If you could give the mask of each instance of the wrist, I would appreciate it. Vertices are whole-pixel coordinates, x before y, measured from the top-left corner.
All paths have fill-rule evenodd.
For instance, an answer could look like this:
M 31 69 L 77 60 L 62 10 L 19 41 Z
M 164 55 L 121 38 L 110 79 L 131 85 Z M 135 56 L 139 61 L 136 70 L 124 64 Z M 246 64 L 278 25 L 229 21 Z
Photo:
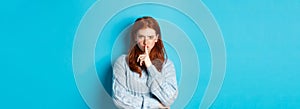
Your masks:
M 145 62 L 145 65 L 147 68 L 151 66 L 152 64 L 150 60 L 149 62 Z

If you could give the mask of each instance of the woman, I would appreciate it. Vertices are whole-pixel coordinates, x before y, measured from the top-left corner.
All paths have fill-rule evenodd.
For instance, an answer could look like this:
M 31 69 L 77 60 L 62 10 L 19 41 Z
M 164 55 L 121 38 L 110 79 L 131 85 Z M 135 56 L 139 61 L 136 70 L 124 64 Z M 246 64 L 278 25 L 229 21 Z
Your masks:
M 175 69 L 173 63 L 169 60 L 167 60 L 163 43 L 161 39 L 161 35 L 160 28 L 156 20 L 151 17 L 143 17 L 137 19 L 134 24 L 131 31 L 131 47 L 129 51 L 128 55 L 123 55 L 118 58 L 113 67 L 113 100 L 116 106 L 120 108 L 160 108 L 169 108 L 172 103 L 174 102 L 177 97 L 178 93 L 176 77 Z

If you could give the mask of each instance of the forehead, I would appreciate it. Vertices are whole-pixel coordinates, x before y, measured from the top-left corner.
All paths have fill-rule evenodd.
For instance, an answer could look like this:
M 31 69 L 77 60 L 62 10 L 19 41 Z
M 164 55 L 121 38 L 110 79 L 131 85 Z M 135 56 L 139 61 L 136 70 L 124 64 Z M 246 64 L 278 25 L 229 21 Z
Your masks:
M 144 28 L 146 29 L 142 29 L 138 30 L 137 34 L 140 35 L 149 36 L 153 35 L 156 35 L 156 33 L 154 29 L 150 28 Z

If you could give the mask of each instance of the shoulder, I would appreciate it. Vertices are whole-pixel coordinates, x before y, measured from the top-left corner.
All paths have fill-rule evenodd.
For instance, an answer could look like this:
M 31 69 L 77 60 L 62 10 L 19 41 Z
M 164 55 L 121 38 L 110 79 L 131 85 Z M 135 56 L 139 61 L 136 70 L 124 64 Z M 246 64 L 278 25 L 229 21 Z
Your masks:
M 117 58 L 116 62 L 121 61 L 125 61 L 125 57 L 126 59 L 127 55 L 123 54 Z
M 169 67 L 174 67 L 174 66 L 173 62 L 169 59 L 166 59 L 163 65 L 163 67 L 166 67 L 164 68 Z
M 127 55 L 124 55 L 124 54 L 120 56 L 116 59 L 115 64 L 121 64 L 126 62 L 126 59 Z
M 171 60 L 167 59 L 166 59 L 165 63 L 164 61 L 162 72 L 163 71 L 167 77 L 167 75 L 169 76 L 172 75 L 170 76 L 174 75 L 173 76 L 175 75 L 176 77 L 176 70 L 174 64 Z

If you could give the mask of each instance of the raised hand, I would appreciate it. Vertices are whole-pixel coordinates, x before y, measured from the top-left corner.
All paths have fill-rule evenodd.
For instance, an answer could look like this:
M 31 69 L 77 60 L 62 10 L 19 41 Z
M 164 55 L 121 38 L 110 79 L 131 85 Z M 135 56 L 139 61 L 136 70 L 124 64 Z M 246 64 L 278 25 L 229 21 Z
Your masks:
M 149 55 L 148 46 L 146 45 L 144 49 L 145 51 L 145 53 L 138 56 L 140 57 L 137 58 L 137 63 L 138 61 L 141 67 L 143 63 L 144 63 L 146 67 L 149 67 L 151 65 L 152 65 Z

